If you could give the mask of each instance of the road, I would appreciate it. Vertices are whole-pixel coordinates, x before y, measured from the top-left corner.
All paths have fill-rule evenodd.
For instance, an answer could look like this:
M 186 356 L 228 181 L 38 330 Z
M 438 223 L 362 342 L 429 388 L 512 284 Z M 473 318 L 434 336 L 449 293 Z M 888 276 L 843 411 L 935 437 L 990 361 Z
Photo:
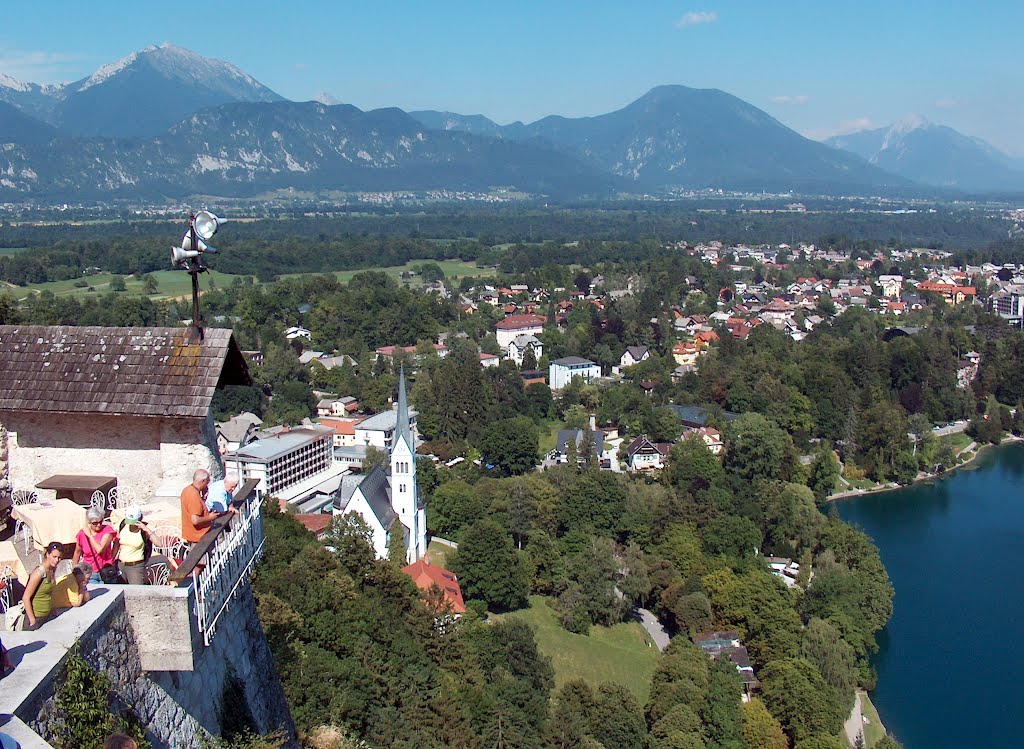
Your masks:
M 668 645 L 670 641 L 670 637 L 658 620 L 650 611 L 642 608 L 633 609 L 639 616 L 642 625 L 649 634 L 657 647 L 662 652 Z
M 858 690 L 855 695 L 855 703 L 850 715 L 846 721 L 844 727 L 847 738 L 851 747 L 856 747 L 857 736 L 863 734 L 863 728 L 862 705 L 861 695 Z
M 969 421 L 963 420 L 965 421 L 958 421 L 946 426 L 941 427 L 937 429 L 933 429 L 931 433 L 935 436 L 939 437 L 951 435 L 952 434 L 964 432 L 969 425 Z

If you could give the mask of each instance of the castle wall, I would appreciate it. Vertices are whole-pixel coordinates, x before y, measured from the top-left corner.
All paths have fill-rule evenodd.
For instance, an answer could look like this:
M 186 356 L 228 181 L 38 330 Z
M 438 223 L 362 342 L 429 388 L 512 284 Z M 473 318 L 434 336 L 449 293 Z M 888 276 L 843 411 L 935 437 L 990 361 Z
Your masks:
M 209 647 L 199 646 L 193 671 L 142 670 L 138 634 L 148 630 L 134 626 L 132 620 L 144 611 L 144 593 L 128 599 L 114 586 L 80 609 L 71 610 L 35 633 L 5 633 L 5 643 L 18 649 L 18 642 L 50 637 L 43 651 L 64 648 L 61 654 L 36 653 L 28 648 L 25 662 L 33 658 L 42 665 L 41 680 L 12 712 L 46 741 L 52 738 L 56 720 L 54 696 L 63 663 L 75 641 L 83 658 L 110 678 L 118 701 L 132 708 L 144 726 L 154 749 L 201 749 L 204 738 L 221 735 L 220 716 L 227 676 L 232 671 L 244 685 L 246 702 L 252 714 L 257 732 L 267 733 L 281 727 L 294 739 L 294 727 L 258 616 L 250 585 L 242 585 L 226 612 Z M 61 633 L 88 612 L 93 607 L 94 617 L 80 627 L 81 632 Z

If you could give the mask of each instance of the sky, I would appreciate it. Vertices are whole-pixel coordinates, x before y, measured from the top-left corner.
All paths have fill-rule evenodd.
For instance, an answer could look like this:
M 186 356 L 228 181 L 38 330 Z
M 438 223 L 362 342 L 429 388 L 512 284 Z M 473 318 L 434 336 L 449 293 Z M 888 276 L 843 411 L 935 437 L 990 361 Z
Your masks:
M 594 116 L 623 107 L 659 84 L 721 89 L 762 108 L 784 124 L 814 139 L 891 124 L 912 114 L 983 139 L 1014 156 L 1024 156 L 1024 3 L 1020 0 L 902 0 L 846 2 L 787 0 L 684 1 L 650 0 L 520 0 L 513 2 L 295 1 L 288 3 L 261 0 L 158 3 L 6 0 L 0 30 L 0 72 L 26 82 L 47 83 L 84 78 L 97 68 L 151 44 L 169 42 L 234 64 L 286 98 L 301 101 L 321 97 L 367 109 L 392 106 L 484 115 L 499 123 L 530 122 L 547 115 Z

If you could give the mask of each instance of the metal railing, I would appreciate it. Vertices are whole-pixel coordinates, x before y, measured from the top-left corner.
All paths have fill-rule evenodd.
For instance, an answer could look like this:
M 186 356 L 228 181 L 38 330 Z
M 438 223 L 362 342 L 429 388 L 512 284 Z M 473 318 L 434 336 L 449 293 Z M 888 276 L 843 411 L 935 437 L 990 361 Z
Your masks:
M 248 582 L 252 569 L 263 553 L 264 539 L 260 502 L 255 491 L 257 480 L 247 480 L 236 493 L 232 505 L 238 510 L 238 514 L 226 515 L 213 521 L 208 532 L 194 545 L 177 569 L 170 577 L 171 582 L 186 583 L 190 575 L 195 588 L 195 612 L 199 630 L 203 635 L 205 643 L 209 645 L 214 635 L 219 619 L 230 603 L 239 587 Z

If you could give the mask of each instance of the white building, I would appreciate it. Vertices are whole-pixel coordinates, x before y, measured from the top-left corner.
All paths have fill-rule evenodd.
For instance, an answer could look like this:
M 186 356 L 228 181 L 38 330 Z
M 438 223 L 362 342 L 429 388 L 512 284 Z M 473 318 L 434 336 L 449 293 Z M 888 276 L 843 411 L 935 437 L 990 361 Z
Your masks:
M 546 318 L 533 314 L 513 314 L 497 322 L 495 333 L 498 345 L 504 349 L 508 348 L 509 344 L 519 335 L 531 335 L 535 336 L 542 333 Z
M 628 346 L 626 350 L 622 355 L 618 366 L 613 368 L 613 374 L 620 374 L 622 369 L 627 367 L 634 366 L 641 362 L 649 359 L 651 355 L 649 347 L 645 346 Z
M 898 299 L 902 296 L 903 282 L 903 275 L 880 275 L 878 278 L 878 283 L 881 288 L 882 296 L 889 298 Z
M 225 470 L 238 476 L 241 480 L 254 479 L 260 482 L 256 491 L 261 495 L 270 495 L 293 504 L 301 504 L 303 511 L 318 510 L 330 502 L 344 468 L 333 464 L 334 429 L 311 424 L 256 441 L 224 455 Z M 313 495 L 321 496 L 320 507 L 308 508 L 304 502 Z
M 549 366 L 549 387 L 554 391 L 562 389 L 575 377 L 580 377 L 585 384 L 601 376 L 601 370 L 599 365 L 589 360 L 574 356 L 569 356 L 551 362 Z
M 351 476 L 342 481 L 340 492 L 334 503 L 334 514 L 339 515 L 354 513 L 360 516 L 370 528 L 373 547 L 379 558 L 388 557 L 391 530 L 396 522 L 400 524 L 407 563 L 416 562 L 426 554 L 426 533 L 425 506 L 419 494 L 416 479 L 415 437 L 407 404 L 404 371 L 400 375 L 398 401 L 396 413 L 397 423 L 390 446 L 390 465 L 388 470 L 376 465 L 356 483 Z
M 399 425 L 399 416 L 397 404 L 392 410 L 379 413 L 364 419 L 355 426 L 355 444 L 366 447 L 371 446 L 384 450 L 390 450 L 393 442 L 394 435 Z M 416 411 L 409 411 L 406 417 L 414 440 L 416 435 Z
M 522 367 L 523 361 L 527 350 L 533 350 L 535 360 L 539 362 L 543 354 L 543 344 L 534 334 L 520 334 L 510 341 L 507 347 L 507 357 L 516 363 L 517 366 Z

